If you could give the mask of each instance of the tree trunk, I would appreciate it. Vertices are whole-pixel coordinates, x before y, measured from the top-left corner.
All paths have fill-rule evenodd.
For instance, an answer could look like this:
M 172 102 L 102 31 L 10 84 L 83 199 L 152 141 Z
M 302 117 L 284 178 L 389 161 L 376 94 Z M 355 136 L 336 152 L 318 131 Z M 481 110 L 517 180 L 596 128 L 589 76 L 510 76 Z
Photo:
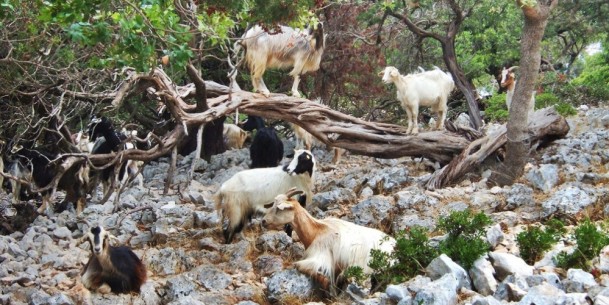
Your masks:
M 490 181 L 500 185 L 510 185 L 523 174 L 524 168 L 528 158 L 531 141 L 528 131 L 528 110 L 540 66 L 541 56 L 541 43 L 550 11 L 556 4 L 558 0 L 538 0 L 534 7 L 525 6 L 520 3 L 524 15 L 525 21 L 521 43 L 520 78 L 517 82 L 509 114 L 509 120 L 507 124 L 507 133 L 506 156 L 505 160 L 491 176 Z
M 474 92 L 474 87 L 464 74 L 457 62 L 454 45 L 454 40 L 450 38 L 446 42 L 442 42 L 443 56 L 444 61 L 455 82 L 456 87 L 462 92 L 467 101 L 469 118 L 475 130 L 479 130 L 482 124 L 480 113 Z

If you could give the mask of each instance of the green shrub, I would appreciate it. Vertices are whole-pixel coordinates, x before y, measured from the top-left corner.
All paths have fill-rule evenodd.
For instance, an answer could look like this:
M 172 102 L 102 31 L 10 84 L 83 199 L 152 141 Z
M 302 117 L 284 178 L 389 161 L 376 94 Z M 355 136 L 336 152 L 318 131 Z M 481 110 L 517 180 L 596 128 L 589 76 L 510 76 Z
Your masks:
M 543 254 L 553 246 L 565 232 L 563 223 L 556 219 L 554 219 L 546 224 L 545 228 L 541 228 L 536 226 L 528 226 L 526 230 L 517 234 L 517 242 L 520 249 L 520 255 L 527 263 L 532 265 L 538 260 L 542 258 Z
M 554 106 L 554 107 L 559 114 L 563 116 L 568 116 L 577 114 L 576 110 L 570 103 L 561 101 L 559 97 L 554 94 L 550 92 L 545 92 L 536 95 L 535 100 L 535 108 L 538 109 L 545 108 L 550 106 Z
M 372 277 L 376 285 L 372 290 L 383 289 L 387 284 L 403 282 L 419 274 L 423 274 L 425 268 L 432 260 L 438 256 L 438 251 L 430 245 L 427 229 L 420 227 L 412 227 L 410 229 L 398 232 L 395 237 L 396 241 L 396 245 L 393 252 L 389 254 L 376 250 L 371 250 L 371 260 L 368 266 L 373 270 Z
M 466 269 L 470 269 L 475 261 L 489 250 L 489 245 L 485 238 L 485 227 L 492 223 L 491 219 L 482 212 L 475 214 L 470 210 L 452 212 L 448 217 L 441 217 L 438 223 L 438 229 L 449 234 L 439 245 L 440 251 L 459 263 Z
M 498 122 L 503 122 L 507 121 L 509 114 L 506 104 L 506 93 L 496 94 L 485 100 L 483 102 L 485 105 L 484 115 L 487 120 Z
M 571 268 L 590 269 L 589 261 L 599 255 L 601 249 L 605 246 L 609 244 L 609 238 L 605 229 L 599 230 L 595 224 L 588 219 L 586 219 L 575 229 L 574 234 L 576 242 L 576 247 L 572 253 L 568 254 L 564 251 L 558 254 L 556 258 L 557 266 L 566 269 Z

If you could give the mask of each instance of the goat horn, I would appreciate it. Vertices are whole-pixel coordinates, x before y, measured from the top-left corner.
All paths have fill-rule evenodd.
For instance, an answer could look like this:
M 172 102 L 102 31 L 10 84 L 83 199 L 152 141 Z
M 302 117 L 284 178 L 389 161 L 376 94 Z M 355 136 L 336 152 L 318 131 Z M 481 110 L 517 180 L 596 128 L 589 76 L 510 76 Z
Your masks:
M 513 66 L 509 68 L 508 67 L 508 71 L 510 71 L 510 72 L 514 70 L 519 68 L 519 66 Z
M 304 192 L 301 190 L 299 190 L 294 187 L 287 191 L 286 195 L 289 199 L 290 198 L 295 195 L 303 194 Z

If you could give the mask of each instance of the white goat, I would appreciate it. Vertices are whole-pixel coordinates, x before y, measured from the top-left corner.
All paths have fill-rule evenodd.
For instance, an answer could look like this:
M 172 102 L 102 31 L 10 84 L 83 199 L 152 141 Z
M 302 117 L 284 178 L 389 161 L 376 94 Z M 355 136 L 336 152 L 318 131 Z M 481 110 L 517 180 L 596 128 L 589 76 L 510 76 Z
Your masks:
M 124 166 L 124 169 L 119 170 L 117 179 L 120 178 L 121 185 L 125 185 L 127 182 L 137 178 L 139 187 L 142 188 L 144 187 L 143 182 L 143 176 L 141 172 L 140 173 L 140 168 L 144 165 L 144 161 L 134 160 L 127 160 Z M 122 132 L 125 136 L 133 138 L 137 138 L 138 133 L 137 130 L 133 130 L 129 131 L 124 128 L 123 127 Z M 134 143 L 128 140 L 125 144 L 125 149 L 135 149 L 136 147 Z
M 450 93 L 454 88 L 454 82 L 450 74 L 443 72 L 437 67 L 433 70 L 404 76 L 400 74 L 396 67 L 389 66 L 379 73 L 382 77 L 383 82 L 387 84 L 391 83 L 395 83 L 397 90 L 397 98 L 407 113 L 408 117 L 408 124 L 407 133 L 418 134 L 418 114 L 420 106 L 424 106 L 431 107 L 432 111 L 438 113 L 438 120 L 436 124 L 436 130 L 444 129 L 444 123 L 447 111 L 447 100 Z
M 248 133 L 235 124 L 224 124 L 223 129 L 223 135 L 224 141 L 228 149 L 239 149 L 243 148 L 244 143 L 248 136 Z
M 500 84 L 502 88 L 507 88 L 506 97 L 506 105 L 509 111 L 512 102 L 516 84 L 516 79 L 514 70 L 518 68 L 518 66 L 513 66 L 509 68 L 503 68 L 501 75 L 501 80 Z M 529 116 L 534 112 L 535 102 L 535 91 L 533 91 L 531 98 L 528 105 L 528 112 Z
M 79 150 L 84 153 L 90 153 L 95 143 L 91 143 L 89 140 L 88 134 L 84 132 L 81 130 L 75 135 L 73 135 L 73 139 L 74 143 Z
M 370 253 L 372 249 L 377 249 L 387 253 L 391 253 L 396 243 L 394 239 L 379 230 L 362 226 L 336 218 L 328 218 L 319 220 L 310 215 L 297 201 L 288 197 L 295 194 L 295 190 L 291 190 L 286 194 L 281 194 L 277 196 L 262 221 L 264 227 L 277 227 L 291 224 L 305 248 L 304 258 L 294 264 L 299 271 L 313 277 L 322 284 L 324 288 L 333 290 L 341 273 L 350 266 L 360 266 L 366 274 L 373 272 L 368 265 L 371 258 Z
M 298 89 L 301 74 L 318 70 L 324 49 L 324 40 L 323 27 L 320 22 L 316 27 L 309 28 L 308 32 L 293 29 L 282 25 L 277 33 L 270 33 L 261 27 L 257 25 L 248 30 L 242 38 L 241 44 L 245 49 L 245 60 L 250 70 L 254 92 L 259 91 L 267 97 L 271 95 L 262 78 L 266 68 L 285 68 L 294 67 L 289 74 L 294 78 L 292 89 L 292 96 L 300 97 Z
M 263 206 L 273 201 L 278 194 L 284 193 L 294 187 L 305 190 L 307 206 L 312 202 L 312 193 L 316 168 L 315 159 L 311 152 L 306 150 L 296 150 L 292 161 L 284 167 L 258 168 L 246 170 L 237 173 L 228 180 L 224 182 L 214 196 L 216 207 L 222 219 L 227 218 L 228 222 L 227 226 L 223 231 L 226 244 L 230 243 L 236 233 L 240 233 L 254 213 L 267 211 Z

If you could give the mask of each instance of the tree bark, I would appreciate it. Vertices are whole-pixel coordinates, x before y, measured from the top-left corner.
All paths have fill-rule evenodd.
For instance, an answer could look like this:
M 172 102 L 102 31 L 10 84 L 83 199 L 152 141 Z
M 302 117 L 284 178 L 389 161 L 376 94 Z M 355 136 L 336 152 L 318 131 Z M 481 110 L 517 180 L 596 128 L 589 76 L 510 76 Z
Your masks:
M 467 148 L 447 165 L 440 170 L 435 172 L 425 185 L 429 189 L 436 189 L 454 185 L 465 179 L 467 174 L 475 170 L 481 171 L 485 169 L 480 165 L 491 156 L 497 155 L 500 148 L 504 147 L 507 141 L 506 127 L 502 126 L 499 130 L 491 134 L 471 142 Z M 564 137 L 569 131 L 569 126 L 565 118 L 561 116 L 552 108 L 545 108 L 534 113 L 529 124 L 527 129 L 534 147 L 543 146 L 544 142 L 552 139 Z
M 517 82 L 507 124 L 507 131 L 506 158 L 489 179 L 499 185 L 511 185 L 522 174 L 529 155 L 529 148 L 531 144 L 531 137 L 528 132 L 528 110 L 540 66 L 541 56 L 541 43 L 549 15 L 553 7 L 557 4 L 558 0 L 537 0 L 536 6 L 527 6 L 518 1 L 522 8 L 525 20 L 521 45 L 520 78 Z

